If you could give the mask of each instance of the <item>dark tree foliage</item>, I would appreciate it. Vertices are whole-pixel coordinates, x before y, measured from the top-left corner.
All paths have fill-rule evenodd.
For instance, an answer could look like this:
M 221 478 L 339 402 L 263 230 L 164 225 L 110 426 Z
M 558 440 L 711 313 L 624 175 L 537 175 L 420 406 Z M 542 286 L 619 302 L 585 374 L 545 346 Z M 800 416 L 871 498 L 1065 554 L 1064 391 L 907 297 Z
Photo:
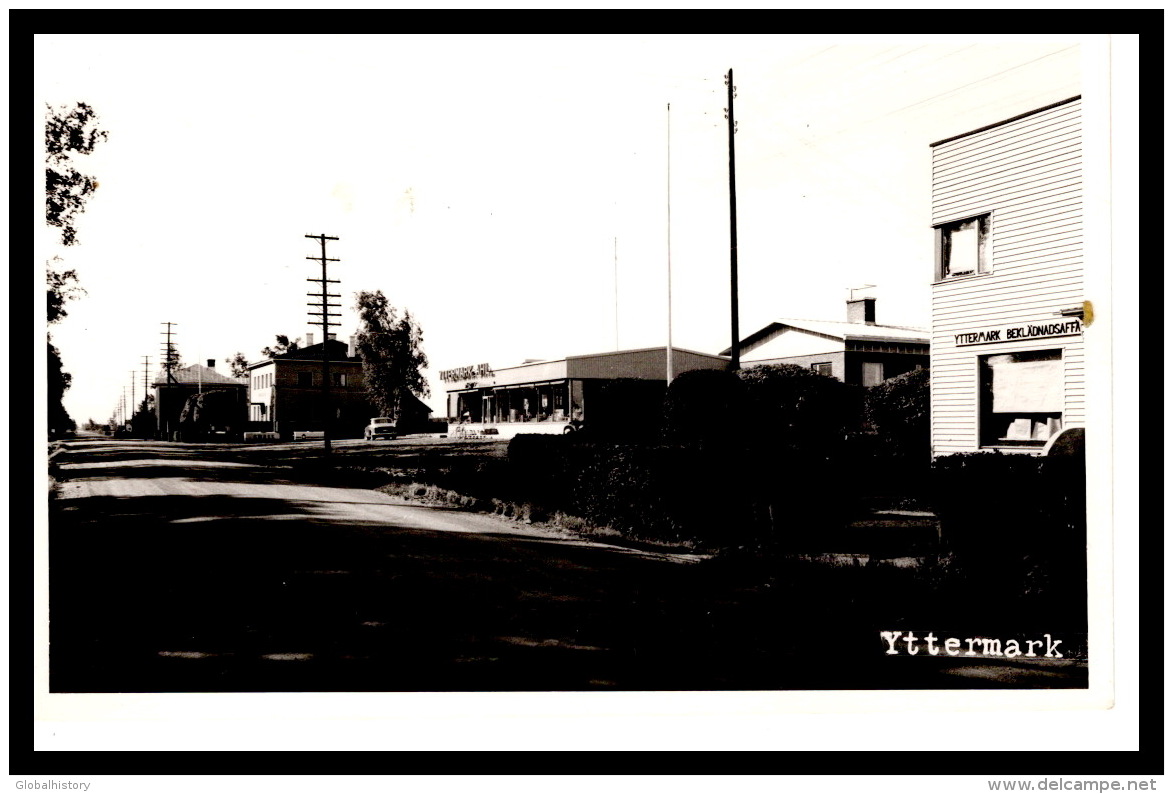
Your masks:
M 357 292 L 355 309 L 359 312 L 360 325 L 355 339 L 357 351 L 363 362 L 363 372 L 369 399 L 380 414 L 399 418 L 402 397 L 408 393 L 425 398 L 431 393 L 421 371 L 428 367 L 428 359 L 422 349 L 423 331 L 406 309 L 401 319 L 381 290 Z
M 242 378 L 247 376 L 248 370 L 248 361 L 242 352 L 237 352 L 232 356 L 225 359 L 225 363 L 229 365 L 231 377 L 236 378 Z
M 59 351 L 52 342 L 51 334 L 47 334 L 47 414 L 50 438 L 60 438 L 63 432 L 75 430 L 75 423 L 63 405 L 63 395 L 71 387 L 71 375 L 64 371 Z M 64 305 L 70 300 L 74 299 L 85 291 L 77 285 L 76 271 L 55 271 L 50 267 L 47 272 L 47 321 L 52 326 L 68 315 Z
M 172 342 L 168 344 L 163 353 L 161 364 L 165 369 L 169 363 L 172 370 L 178 369 L 184 366 L 176 344 Z
M 148 394 L 140 403 L 130 421 L 134 436 L 145 439 L 154 438 L 156 431 L 156 415 L 153 395 Z
M 216 428 L 231 430 L 238 429 L 241 419 L 241 414 L 237 396 L 231 389 L 216 389 L 189 396 L 180 415 L 180 424 L 185 434 L 205 434 Z
M 79 286 L 76 271 L 72 270 L 62 271 L 56 271 L 52 269 L 51 263 L 46 263 L 50 265 L 47 269 L 47 320 L 50 325 L 56 324 L 67 316 L 65 304 L 85 293 L 84 289 Z M 54 260 L 60 261 L 58 257 Z
M 754 434 L 777 449 L 820 458 L 840 449 L 846 435 L 858 426 L 859 407 L 854 389 L 833 377 L 822 375 L 804 367 L 788 364 L 757 366 L 742 370 L 738 373 L 747 390 Z
M 272 358 L 290 353 L 300 349 L 301 337 L 292 340 L 286 335 L 279 334 L 275 336 L 276 344 L 272 346 L 267 346 L 260 351 L 265 358 Z
M 46 179 L 46 219 L 48 224 L 61 230 L 63 244 L 69 246 L 78 242 L 75 226 L 76 218 L 84 209 L 85 202 L 98 186 L 98 182 L 91 176 L 79 172 L 73 162 L 73 156 L 91 154 L 98 142 L 107 139 L 108 133 L 98 128 L 96 115 L 93 109 L 84 102 L 73 106 L 47 107 L 45 138 L 47 156 Z
M 59 350 L 48 340 L 47 345 L 47 390 L 48 426 L 51 439 L 59 438 L 67 431 L 75 431 L 75 423 L 63 406 L 63 396 L 71 384 L 71 375 L 63 370 Z
M 865 399 L 865 410 L 867 421 L 876 435 L 876 440 L 889 456 L 904 459 L 917 459 L 927 461 L 929 454 L 929 372 L 925 369 L 911 371 L 883 382 L 866 390 Z
M 664 403 L 665 437 L 671 443 L 698 443 L 705 446 L 732 442 L 746 423 L 747 391 L 741 380 L 732 372 L 713 370 L 695 370 L 678 375 L 669 386 Z

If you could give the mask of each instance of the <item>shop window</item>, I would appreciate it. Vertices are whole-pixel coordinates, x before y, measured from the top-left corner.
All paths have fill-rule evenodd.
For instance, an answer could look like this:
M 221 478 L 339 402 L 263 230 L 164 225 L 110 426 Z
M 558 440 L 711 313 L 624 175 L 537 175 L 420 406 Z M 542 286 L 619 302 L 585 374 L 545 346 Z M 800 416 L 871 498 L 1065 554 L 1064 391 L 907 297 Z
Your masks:
M 870 387 L 880 384 L 884 379 L 883 362 L 862 362 L 862 373 L 861 382 L 864 387 Z
M 980 433 L 982 446 L 1042 446 L 1049 438 L 1062 429 L 1063 391 L 1062 350 L 1046 350 L 979 356 L 980 382 Z
M 938 278 L 942 280 L 957 277 L 990 272 L 990 214 L 980 216 L 937 226 L 937 238 L 939 267 Z
M 811 365 L 811 369 L 818 374 L 828 376 L 832 376 L 832 366 L 831 362 L 822 362 L 820 363 L 815 363 Z
M 300 387 L 307 387 L 312 386 L 312 373 L 308 372 L 299 372 L 297 375 L 297 385 Z

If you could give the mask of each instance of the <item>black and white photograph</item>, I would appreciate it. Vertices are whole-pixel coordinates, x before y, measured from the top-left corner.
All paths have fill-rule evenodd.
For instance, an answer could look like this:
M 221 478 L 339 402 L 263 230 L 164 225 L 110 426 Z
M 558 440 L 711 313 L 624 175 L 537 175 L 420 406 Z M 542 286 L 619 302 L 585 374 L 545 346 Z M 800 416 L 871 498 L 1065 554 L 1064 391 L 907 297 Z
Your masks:
M 978 723 L 998 709 L 1034 709 L 1059 722 L 1114 707 L 1111 545 L 1113 268 L 1135 268 L 1111 257 L 1109 36 L 180 34 L 69 34 L 34 36 L 38 216 L 35 266 L 47 284 L 35 435 L 39 460 L 34 558 L 39 749 L 78 749 L 78 730 L 145 720 L 130 740 L 95 734 L 86 749 L 170 749 L 153 719 L 217 720 L 212 746 L 266 741 L 230 718 L 261 696 L 276 725 L 345 703 L 322 743 L 355 715 L 488 713 L 633 714 L 872 712 L 857 728 L 905 707 L 969 709 Z M 987 736 L 1002 747 L 1048 738 Z M 499 734 L 470 749 L 507 747 Z

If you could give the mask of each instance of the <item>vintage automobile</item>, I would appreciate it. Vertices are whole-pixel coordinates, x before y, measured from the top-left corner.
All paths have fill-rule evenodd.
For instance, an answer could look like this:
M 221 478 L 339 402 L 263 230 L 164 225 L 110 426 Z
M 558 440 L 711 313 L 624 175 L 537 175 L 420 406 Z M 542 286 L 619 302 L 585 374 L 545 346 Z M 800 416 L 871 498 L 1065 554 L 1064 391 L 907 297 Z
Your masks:
M 371 419 L 364 431 L 364 440 L 391 439 L 395 439 L 397 434 L 396 427 L 396 420 L 389 417 L 376 417 Z

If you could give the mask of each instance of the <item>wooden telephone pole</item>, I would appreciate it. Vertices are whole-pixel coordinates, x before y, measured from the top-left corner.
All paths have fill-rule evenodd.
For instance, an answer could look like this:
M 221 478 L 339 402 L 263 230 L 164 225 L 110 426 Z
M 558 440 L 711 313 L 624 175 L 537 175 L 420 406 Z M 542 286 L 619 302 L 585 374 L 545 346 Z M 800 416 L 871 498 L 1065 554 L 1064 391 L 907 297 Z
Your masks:
M 329 327 L 340 325 L 330 321 L 329 317 L 340 317 L 340 313 L 330 313 L 328 308 L 338 308 L 340 304 L 330 303 L 329 298 L 341 295 L 328 293 L 327 283 L 341 283 L 337 280 L 327 279 L 327 263 L 340 261 L 326 257 L 326 240 L 337 241 L 339 238 L 322 235 L 305 235 L 306 238 L 319 240 L 321 247 L 321 257 L 305 257 L 320 262 L 323 274 L 320 279 L 310 278 L 306 281 L 319 282 L 321 286 L 321 293 L 307 293 L 307 296 L 321 298 L 321 303 L 307 303 L 307 305 L 316 308 L 308 313 L 311 318 L 321 318 L 316 320 L 311 320 L 309 324 L 321 326 L 323 338 L 322 345 L 322 400 L 324 447 L 325 454 L 329 455 L 331 451 L 332 420 L 330 398 L 329 342 L 330 338 Z
M 178 355 L 172 340 L 172 326 L 177 324 L 170 322 L 160 323 L 166 325 L 168 330 L 161 333 L 166 335 L 166 342 L 162 351 L 163 366 L 166 374 L 165 382 L 160 389 L 156 406 L 157 429 L 164 440 L 171 441 L 171 424 L 169 419 L 164 420 L 164 397 L 169 391 L 170 384 L 177 383 L 173 371 L 178 362 Z

